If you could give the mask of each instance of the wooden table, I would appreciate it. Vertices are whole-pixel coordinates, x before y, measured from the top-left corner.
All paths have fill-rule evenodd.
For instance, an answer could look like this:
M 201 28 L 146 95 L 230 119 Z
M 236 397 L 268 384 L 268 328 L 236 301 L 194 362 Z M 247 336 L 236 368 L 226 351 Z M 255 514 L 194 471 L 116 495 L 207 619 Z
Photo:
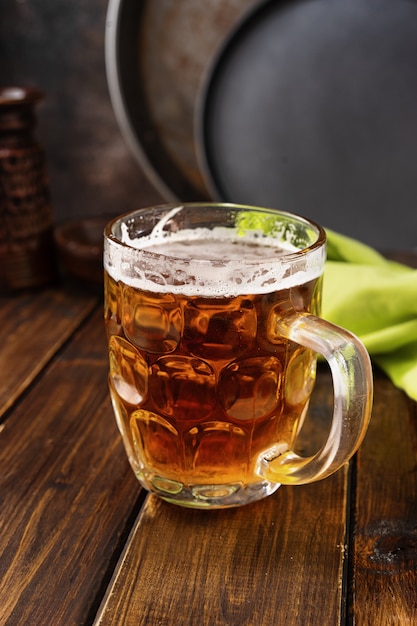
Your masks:
M 374 412 L 366 440 L 351 464 L 326 480 L 304 487 L 281 487 L 276 494 L 259 503 L 236 509 L 209 512 L 188 510 L 162 502 L 141 489 L 129 467 L 114 420 L 107 389 L 107 353 L 102 318 L 101 293 L 67 284 L 42 291 L 3 297 L 0 301 L 1 346 L 0 355 L 0 624 L 11 626 L 107 625 L 134 626 L 299 625 L 328 626 L 350 624 L 371 626 L 417 624 L 417 405 L 376 371 Z M 331 385 L 326 371 L 319 371 L 315 403 L 324 410 L 331 405 Z

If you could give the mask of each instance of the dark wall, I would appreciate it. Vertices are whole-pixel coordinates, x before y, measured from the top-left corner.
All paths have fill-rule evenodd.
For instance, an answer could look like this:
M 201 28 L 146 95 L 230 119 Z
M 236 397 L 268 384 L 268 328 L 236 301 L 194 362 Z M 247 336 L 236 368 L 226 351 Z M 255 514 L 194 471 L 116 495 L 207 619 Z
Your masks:
M 105 73 L 104 46 L 107 0 L 0 0 L 0 82 L 2 86 L 15 85 L 36 85 L 45 92 L 45 100 L 37 107 L 38 123 L 36 134 L 46 153 L 53 205 L 56 218 L 60 220 L 87 215 L 116 214 L 161 200 L 160 194 L 153 188 L 128 150 L 117 125 L 110 101 Z

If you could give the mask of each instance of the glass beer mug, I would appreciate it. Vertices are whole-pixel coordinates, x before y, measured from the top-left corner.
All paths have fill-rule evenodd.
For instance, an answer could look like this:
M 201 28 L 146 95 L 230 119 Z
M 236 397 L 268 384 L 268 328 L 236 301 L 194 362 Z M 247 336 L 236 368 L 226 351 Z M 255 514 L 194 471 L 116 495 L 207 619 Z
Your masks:
M 321 479 L 336 471 L 355 453 L 365 435 L 372 406 L 372 374 L 369 356 L 360 341 L 350 333 L 319 318 L 326 240 L 324 229 L 307 219 L 281 211 L 229 204 L 187 203 L 158 206 L 139 210 L 115 219 L 106 226 L 104 254 L 105 280 L 105 318 L 108 340 L 110 365 L 109 386 L 116 419 L 131 466 L 142 486 L 166 500 L 185 506 L 201 508 L 223 508 L 246 504 L 272 494 L 282 484 L 302 484 Z M 297 439 L 304 421 L 312 420 L 307 409 L 315 378 L 317 353 L 329 362 L 334 388 L 333 420 L 317 451 L 308 456 L 297 454 Z

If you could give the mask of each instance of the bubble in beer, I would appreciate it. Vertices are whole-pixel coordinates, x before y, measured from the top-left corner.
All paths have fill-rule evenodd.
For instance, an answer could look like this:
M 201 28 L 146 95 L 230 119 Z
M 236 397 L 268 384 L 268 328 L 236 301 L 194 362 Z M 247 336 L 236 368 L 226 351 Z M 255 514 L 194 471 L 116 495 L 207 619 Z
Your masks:
M 246 432 L 238 426 L 227 422 L 213 421 L 215 422 L 206 422 L 193 427 L 184 434 L 184 440 L 186 455 L 186 465 L 193 471 L 210 474 L 211 473 L 219 479 L 218 473 L 223 470 L 229 473 L 232 466 L 239 478 L 247 468 L 246 460 L 250 443 L 250 438 Z
M 143 478 L 142 470 L 144 468 L 142 460 L 135 449 L 133 440 L 129 425 L 129 421 L 130 415 L 127 408 L 120 397 L 115 390 L 110 378 L 110 394 L 118 428 L 122 436 L 129 461 L 136 475 Z
M 121 294 L 120 286 L 118 284 L 111 276 L 106 273 L 105 276 L 104 292 L 106 308 L 105 320 L 112 318 L 116 319 L 120 322 L 121 316 L 121 308 L 120 304 Z
M 175 427 L 169 422 L 159 415 L 151 411 L 139 409 L 133 412 L 130 419 L 130 428 L 135 448 L 139 457 L 146 466 L 150 467 L 156 472 L 160 472 L 167 476 L 167 468 L 169 468 L 168 474 L 178 474 L 184 469 L 183 462 L 183 458 L 182 445 L 179 434 Z
M 163 298 L 145 292 L 141 293 L 134 289 L 125 286 L 123 290 L 123 326 L 126 336 L 138 347 L 153 353 L 165 353 L 174 351 L 178 344 L 182 325 L 182 315 L 174 296 L 166 293 Z
M 251 301 L 245 298 L 234 298 L 226 301 L 222 299 L 198 298 L 184 308 L 184 332 L 183 341 L 191 353 L 202 358 L 211 358 L 219 360 L 239 357 L 251 350 L 255 341 L 257 325 L 257 319 L 256 312 Z
M 121 328 L 121 290 L 120 286 L 109 274 L 105 273 L 104 278 L 104 318 L 106 322 L 106 328 L 108 335 L 116 334 L 120 334 Z
M 146 397 L 148 388 L 148 367 L 144 359 L 136 348 L 123 338 L 115 335 L 110 337 L 109 344 L 110 374 L 110 379 L 113 386 L 118 395 L 126 402 L 131 405 L 136 406 L 140 404 Z
M 156 408 L 165 416 L 176 414 L 178 421 L 192 419 L 197 420 L 202 419 L 213 410 L 215 403 L 215 375 L 209 364 L 202 360 L 188 356 L 174 355 L 176 356 L 159 357 L 152 368 L 151 392 Z
M 282 376 L 282 367 L 278 358 L 271 357 L 256 357 L 233 362 L 222 370 L 218 386 L 218 393 L 220 402 L 226 412 L 230 417 L 240 420 L 249 420 L 258 419 L 266 416 L 277 409 Z

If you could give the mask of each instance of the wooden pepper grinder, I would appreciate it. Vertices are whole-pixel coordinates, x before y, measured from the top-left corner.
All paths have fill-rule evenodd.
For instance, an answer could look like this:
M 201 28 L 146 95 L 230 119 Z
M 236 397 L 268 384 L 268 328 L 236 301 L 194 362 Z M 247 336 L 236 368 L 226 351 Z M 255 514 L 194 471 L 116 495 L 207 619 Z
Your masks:
M 53 236 L 53 214 L 50 199 L 49 186 L 43 150 L 33 137 L 33 130 L 36 124 L 35 105 L 43 96 L 42 92 L 35 88 L 5 87 L 0 89 L 0 291 L 5 292 L 13 290 L 46 285 L 56 278 L 56 265 L 54 257 Z

